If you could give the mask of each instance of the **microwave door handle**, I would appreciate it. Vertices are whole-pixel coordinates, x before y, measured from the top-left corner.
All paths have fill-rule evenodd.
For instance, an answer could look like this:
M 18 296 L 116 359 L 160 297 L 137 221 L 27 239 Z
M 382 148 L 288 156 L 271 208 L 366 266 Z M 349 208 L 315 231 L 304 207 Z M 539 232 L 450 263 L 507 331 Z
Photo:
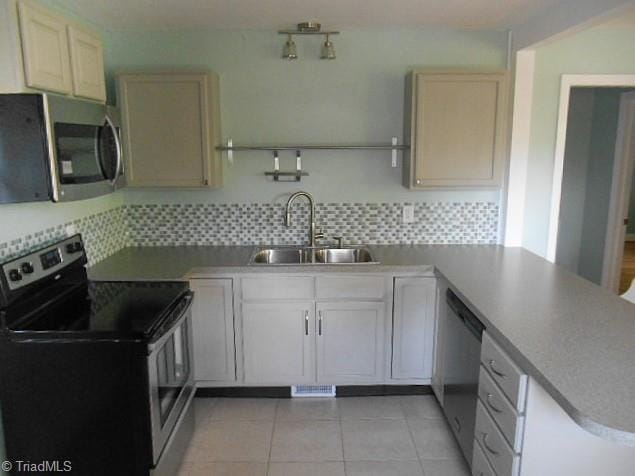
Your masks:
M 122 168 L 122 147 L 120 139 L 115 126 L 110 117 L 106 113 L 105 118 L 106 123 L 111 130 L 115 141 L 116 151 L 116 164 L 115 175 L 110 182 L 112 186 L 115 186 L 119 178 Z

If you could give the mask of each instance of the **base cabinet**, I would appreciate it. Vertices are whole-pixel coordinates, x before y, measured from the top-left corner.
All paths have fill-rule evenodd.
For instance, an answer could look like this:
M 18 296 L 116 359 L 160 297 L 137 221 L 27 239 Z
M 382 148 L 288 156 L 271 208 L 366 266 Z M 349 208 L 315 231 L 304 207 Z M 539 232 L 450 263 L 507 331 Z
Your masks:
M 426 384 L 430 382 L 433 355 L 436 277 L 397 277 L 390 275 L 260 275 L 191 278 L 190 285 L 195 294 L 193 313 L 195 379 L 200 387 L 227 386 L 284 386 L 306 384 L 345 385 L 381 384 Z M 395 298 L 393 314 L 393 290 Z
M 392 375 L 392 379 L 430 379 L 432 375 L 434 336 L 436 288 L 436 279 L 427 277 L 400 278 L 396 277 L 394 282 Z
M 446 332 L 446 323 L 448 311 L 448 307 L 445 298 L 448 287 L 447 283 L 442 280 L 438 280 L 436 291 L 436 318 L 434 336 L 434 353 L 433 366 L 431 384 L 432 389 L 440 405 L 444 407 L 444 384 L 445 382 L 443 373 L 445 349 L 444 344 Z
M 195 279 L 190 281 L 190 287 L 195 293 L 192 310 L 193 324 L 193 341 L 195 369 L 195 378 L 197 382 L 236 381 L 236 359 L 232 283 L 232 279 Z
M 318 382 L 328 384 L 363 382 L 377 382 L 382 379 L 385 315 L 385 304 L 381 302 L 319 302 L 317 306 L 317 358 Z
M 296 384 L 313 382 L 315 377 L 314 366 L 314 304 L 310 302 L 295 302 L 291 303 L 242 303 L 242 321 L 244 382 L 252 384 Z

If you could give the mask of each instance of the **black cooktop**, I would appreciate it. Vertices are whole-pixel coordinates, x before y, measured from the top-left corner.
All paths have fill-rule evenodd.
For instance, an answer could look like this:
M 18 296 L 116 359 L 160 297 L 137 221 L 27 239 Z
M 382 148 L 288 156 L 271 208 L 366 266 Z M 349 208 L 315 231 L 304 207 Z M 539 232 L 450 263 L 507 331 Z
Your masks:
M 182 282 L 93 282 L 88 281 L 81 283 L 60 283 L 56 286 L 49 287 L 39 295 L 3 310 L 3 328 L 15 337 L 34 338 L 82 338 L 148 339 L 154 334 L 188 290 L 187 284 Z

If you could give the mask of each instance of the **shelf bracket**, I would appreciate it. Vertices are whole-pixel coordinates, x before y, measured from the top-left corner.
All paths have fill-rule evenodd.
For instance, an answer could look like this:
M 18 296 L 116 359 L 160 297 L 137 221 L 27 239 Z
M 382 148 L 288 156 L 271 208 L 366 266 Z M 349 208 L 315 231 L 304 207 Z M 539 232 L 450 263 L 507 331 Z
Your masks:
M 391 153 L 391 166 L 394 168 L 398 167 L 397 166 L 397 150 L 396 148 L 392 148 Z M 392 141 L 391 142 L 393 146 L 397 146 L 398 142 L 398 138 L 396 137 L 392 137 Z

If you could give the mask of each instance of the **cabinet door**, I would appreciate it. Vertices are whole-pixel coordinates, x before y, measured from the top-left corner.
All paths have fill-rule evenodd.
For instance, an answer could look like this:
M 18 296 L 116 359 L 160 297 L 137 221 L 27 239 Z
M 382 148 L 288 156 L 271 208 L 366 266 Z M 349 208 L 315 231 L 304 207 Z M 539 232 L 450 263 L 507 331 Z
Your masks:
M 103 57 L 103 50 L 101 41 L 97 36 L 92 33 L 69 24 L 68 29 L 68 35 L 72 69 L 73 85 L 73 94 L 76 96 L 103 101 L 106 99 Z
M 209 187 L 220 186 L 222 182 L 222 168 L 219 154 L 215 149 L 219 138 L 218 89 L 218 78 L 212 74 L 125 74 L 118 77 L 119 94 L 122 117 L 128 187 Z
M 446 323 L 448 310 L 448 306 L 446 302 L 446 292 L 448 288 L 447 283 L 440 279 L 437 284 L 436 295 L 436 319 L 434 337 L 434 357 L 431 386 L 434 393 L 442 407 L 444 404 L 444 392 L 443 390 L 445 381 L 443 373 L 444 363 L 445 348 L 444 344 L 446 331 Z
M 71 94 L 71 77 L 66 24 L 64 19 L 53 14 L 31 2 L 19 2 L 20 25 L 26 85 L 29 87 L 67 94 Z
M 413 81 L 412 148 L 413 160 L 412 187 L 483 186 L 499 186 L 503 169 L 506 139 L 505 135 L 507 100 L 507 82 L 505 73 L 443 73 L 439 74 L 425 73 L 416 73 Z
M 384 363 L 384 346 L 385 302 L 323 302 L 317 304 L 317 334 L 318 382 L 328 384 L 362 382 L 377 382 L 382 380 L 382 371 Z
M 195 279 L 190 282 L 190 286 L 195 294 L 192 311 L 193 321 L 193 339 L 195 380 L 200 381 L 234 381 L 236 377 L 236 367 L 232 279 Z
M 313 301 L 287 303 L 242 303 L 242 319 L 244 378 L 246 383 L 273 384 L 297 384 L 313 382 L 315 377 L 314 366 L 314 319 L 315 315 Z
M 392 373 L 392 379 L 431 379 L 432 373 L 434 335 L 436 284 L 436 278 L 418 277 L 420 278 L 395 278 L 394 285 L 393 336 Z

